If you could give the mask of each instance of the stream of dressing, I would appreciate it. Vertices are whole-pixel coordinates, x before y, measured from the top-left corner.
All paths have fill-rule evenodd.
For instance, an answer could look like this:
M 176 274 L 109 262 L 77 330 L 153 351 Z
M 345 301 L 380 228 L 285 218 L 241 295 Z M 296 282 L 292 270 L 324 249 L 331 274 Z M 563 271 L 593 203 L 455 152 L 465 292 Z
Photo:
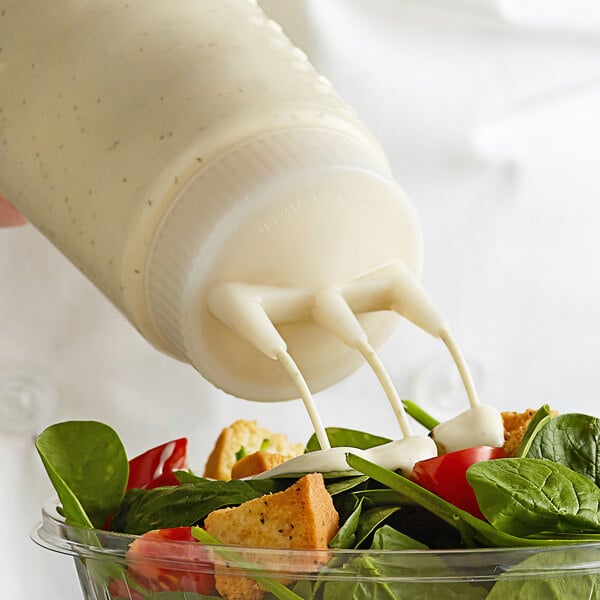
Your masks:
M 469 368 L 457 342 L 440 313 L 422 287 L 406 270 L 395 265 L 393 269 L 386 268 L 376 275 L 357 279 L 337 288 L 314 292 L 250 286 L 233 283 L 219 284 L 209 300 L 210 309 L 216 316 L 263 353 L 279 362 L 294 384 L 308 414 L 321 450 L 299 456 L 265 473 L 259 477 L 316 471 L 325 472 L 349 470 L 345 458 L 347 452 L 354 452 L 385 467 L 410 472 L 415 462 L 436 456 L 439 444 L 449 451 L 479 445 L 503 446 L 504 441 L 502 419 L 494 408 L 481 406 Z M 372 449 L 332 448 L 309 386 L 290 353 L 271 316 L 282 313 L 281 306 L 287 307 L 294 304 L 299 320 L 307 317 L 363 356 L 379 381 L 392 408 L 402 433 L 402 438 Z M 354 313 L 381 310 L 394 310 L 422 329 L 444 342 L 459 372 L 470 406 L 468 410 L 434 429 L 432 436 L 414 435 L 401 400 L 388 372 Z M 286 322 L 295 317 L 287 310 Z
M 414 435 L 399 395 L 388 372 L 379 356 L 369 343 L 360 339 L 356 344 L 356 349 L 361 353 L 379 381 L 391 406 L 401 430 L 403 438 L 370 450 L 360 451 L 355 448 L 344 447 L 332 448 L 311 391 L 299 368 L 287 351 L 279 351 L 276 357 L 289 376 L 296 388 L 308 414 L 321 450 L 301 455 L 258 476 L 259 478 L 272 476 L 316 471 L 322 472 L 347 471 L 346 452 L 358 453 L 365 458 L 385 467 L 410 472 L 417 461 L 437 456 L 437 447 L 432 439 L 428 437 Z M 472 409 L 480 406 L 468 366 L 453 336 L 446 329 L 442 338 L 446 344 L 454 360 L 466 390 Z

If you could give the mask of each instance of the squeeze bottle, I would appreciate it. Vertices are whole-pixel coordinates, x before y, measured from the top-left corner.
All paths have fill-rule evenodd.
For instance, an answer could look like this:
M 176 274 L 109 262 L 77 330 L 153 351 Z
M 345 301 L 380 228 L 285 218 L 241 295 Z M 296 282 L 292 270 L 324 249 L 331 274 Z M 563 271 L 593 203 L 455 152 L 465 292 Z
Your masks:
M 399 316 L 388 307 L 383 282 L 396 268 L 416 283 L 422 264 L 422 238 L 413 207 L 394 180 L 383 151 L 355 115 L 282 32 L 252 0 L 62 0 L 4 0 L 0 22 L 0 193 L 72 261 L 157 349 L 191 365 L 220 389 L 246 399 L 273 401 L 297 397 L 296 387 L 261 343 L 264 316 L 282 337 L 313 392 L 343 379 L 362 363 L 360 355 L 310 317 L 314 296 L 346 285 L 350 306 L 374 347 L 390 336 Z M 232 291 L 241 295 L 242 330 L 228 317 Z

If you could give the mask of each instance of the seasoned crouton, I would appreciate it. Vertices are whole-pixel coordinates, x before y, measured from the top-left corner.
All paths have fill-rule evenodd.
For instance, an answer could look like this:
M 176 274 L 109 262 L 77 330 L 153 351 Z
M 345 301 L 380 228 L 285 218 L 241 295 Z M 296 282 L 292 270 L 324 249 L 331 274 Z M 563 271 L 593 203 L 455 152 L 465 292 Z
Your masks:
M 505 441 L 504 448 L 507 457 L 511 457 L 515 456 L 529 423 L 537 411 L 533 409 L 528 409 L 523 412 L 502 412 L 501 415 L 503 420 Z M 551 411 L 552 416 L 556 416 L 557 411 Z
M 204 477 L 223 480 L 231 480 L 231 470 L 236 460 L 236 453 L 242 448 L 249 454 L 259 451 L 266 439 L 268 444 L 268 451 L 290 458 L 300 455 L 304 450 L 303 444 L 296 444 L 290 443 L 286 435 L 271 432 L 267 429 L 257 425 L 256 421 L 237 420 L 221 432 L 209 457 L 205 466 Z
M 231 479 L 239 479 L 252 476 L 261 473 L 281 464 L 287 461 L 290 457 L 270 452 L 261 451 L 257 451 L 242 458 L 235 463 L 231 470 Z
M 339 523 L 338 516 L 321 474 L 313 473 L 305 476 L 284 491 L 248 501 L 237 507 L 220 509 L 211 512 L 204 521 L 205 530 L 224 544 L 237 546 L 326 550 L 330 541 L 338 531 Z M 231 575 L 216 574 L 216 589 L 227 600 L 260 600 L 265 592 L 253 579 L 244 576 L 233 566 L 228 565 Z M 304 556 L 300 558 L 301 564 L 295 564 L 293 568 L 312 573 L 329 560 L 326 552 L 317 552 L 308 559 Z M 281 553 L 282 565 L 294 559 Z M 253 563 L 260 563 L 260 559 L 243 555 Z M 272 569 L 275 558 L 270 556 L 268 568 Z

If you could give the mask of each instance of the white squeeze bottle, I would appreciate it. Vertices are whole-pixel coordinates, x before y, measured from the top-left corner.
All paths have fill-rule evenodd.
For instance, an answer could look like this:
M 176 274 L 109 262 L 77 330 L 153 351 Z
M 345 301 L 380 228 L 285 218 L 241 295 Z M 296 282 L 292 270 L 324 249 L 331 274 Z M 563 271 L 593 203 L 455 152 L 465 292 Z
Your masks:
M 439 338 L 448 329 L 418 283 L 422 261 L 421 233 L 412 206 L 396 184 L 382 150 L 356 116 L 260 8 L 252 0 L 4 0 L 0 18 L 0 192 L 110 298 L 144 337 L 160 350 L 190 364 L 218 387 L 241 398 L 264 401 L 284 400 L 327 387 L 357 369 L 365 355 L 376 369 L 377 359 L 372 350 L 391 334 L 400 313 Z

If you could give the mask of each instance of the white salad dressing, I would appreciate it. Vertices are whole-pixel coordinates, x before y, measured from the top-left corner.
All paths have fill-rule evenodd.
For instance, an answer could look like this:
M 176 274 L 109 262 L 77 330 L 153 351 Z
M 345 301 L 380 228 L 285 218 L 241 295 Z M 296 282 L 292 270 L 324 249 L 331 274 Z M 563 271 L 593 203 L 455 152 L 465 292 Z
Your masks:
M 295 385 L 307 411 L 320 446 L 322 450 L 327 451 L 331 449 L 329 441 L 319 413 L 316 407 L 313 397 L 305 380 L 297 366 L 287 351 L 279 351 L 276 357 L 285 369 Z
M 326 472 L 348 470 L 345 454 L 352 451 L 385 467 L 410 472 L 415 462 L 436 456 L 439 443 L 447 450 L 484 444 L 499 446 L 503 445 L 503 429 L 501 417 L 495 409 L 480 405 L 468 366 L 458 345 L 441 315 L 424 290 L 407 269 L 398 264 L 392 264 L 344 284 L 317 291 L 255 286 L 230 282 L 218 284 L 210 293 L 208 302 L 211 312 L 262 353 L 279 361 L 292 380 L 312 422 L 321 450 L 297 457 L 269 471 L 267 476 L 316 471 Z M 350 448 L 331 448 L 326 432 L 307 382 L 288 351 L 285 341 L 276 326 L 280 324 L 307 320 L 312 321 L 361 354 L 374 372 L 382 386 L 395 414 L 402 432 L 402 438 L 369 450 Z M 460 373 L 471 407 L 457 418 L 434 428 L 433 437 L 414 435 L 398 393 L 383 363 L 372 346 L 354 311 L 353 306 L 362 312 L 385 309 L 400 313 L 426 331 L 444 341 Z

